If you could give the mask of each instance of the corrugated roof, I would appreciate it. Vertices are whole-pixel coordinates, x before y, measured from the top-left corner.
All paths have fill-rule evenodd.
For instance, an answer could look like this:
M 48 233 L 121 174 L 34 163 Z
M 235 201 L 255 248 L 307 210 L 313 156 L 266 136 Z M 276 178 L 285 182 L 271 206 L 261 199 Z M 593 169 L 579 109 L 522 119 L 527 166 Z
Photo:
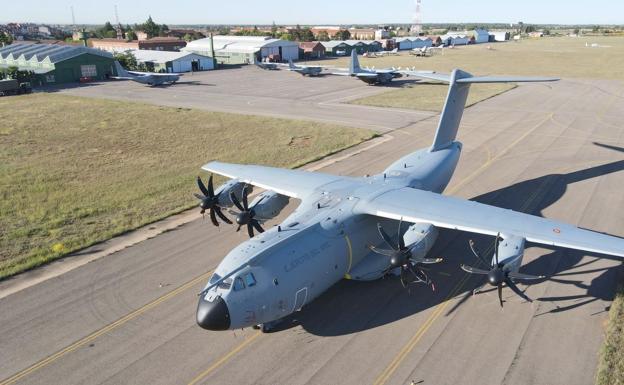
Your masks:
M 297 46 L 299 45 L 295 42 L 262 36 L 213 36 L 215 53 L 224 52 L 241 52 L 252 53 L 257 52 L 264 47 L 279 46 Z M 210 51 L 210 37 L 189 42 L 184 50 L 187 51 Z
M 56 63 L 86 53 L 109 58 L 112 58 L 112 54 L 96 49 L 80 46 L 68 46 L 45 44 L 30 44 L 26 45 L 22 44 L 12 44 L 0 50 L 0 54 L 4 60 L 11 54 L 14 61 L 23 54 L 27 61 L 34 56 L 38 61 L 42 61 L 48 58 L 51 63 Z
M 330 49 L 340 45 L 343 44 L 351 46 L 349 44 L 344 41 L 334 40 L 329 40 L 331 41 L 321 42 L 321 43 L 323 46 Z

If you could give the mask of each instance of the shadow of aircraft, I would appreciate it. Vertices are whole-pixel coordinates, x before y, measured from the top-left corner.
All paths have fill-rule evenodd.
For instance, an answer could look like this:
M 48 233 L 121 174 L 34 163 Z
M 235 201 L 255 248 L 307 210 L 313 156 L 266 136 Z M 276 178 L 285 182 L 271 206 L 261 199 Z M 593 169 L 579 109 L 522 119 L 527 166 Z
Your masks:
M 484 251 L 492 242 L 493 238 L 449 230 L 442 230 L 431 255 L 442 255 L 446 260 L 430 269 L 438 288 L 434 293 L 426 285 L 413 285 L 409 292 L 403 288 L 395 276 L 371 282 L 363 282 L 342 280 L 300 311 L 285 318 L 273 331 L 277 331 L 300 325 L 309 333 L 322 336 L 334 336 L 354 333 L 387 324 L 440 304 L 450 296 L 463 296 L 459 303 L 446 312 L 451 313 L 472 295 L 472 290 L 483 283 L 483 277 L 471 276 L 459 290 L 454 290 L 466 275 L 459 267 L 460 263 L 473 262 L 473 257 L 468 248 L 468 239 L 472 238 Z M 624 170 L 624 159 L 564 174 L 552 174 L 521 182 L 473 198 L 472 200 L 535 215 L 542 215 L 542 211 L 559 200 L 571 184 L 611 174 Z M 616 285 L 616 277 L 619 269 L 607 269 L 588 285 L 578 281 L 566 279 L 566 270 L 591 265 L 592 261 L 578 265 L 583 257 L 592 254 L 573 250 L 552 248 L 552 252 L 542 256 L 524 265 L 521 271 L 530 274 L 541 274 L 561 283 L 575 285 L 587 291 L 581 301 L 555 308 L 552 312 L 559 312 L 585 305 L 599 299 L 612 300 Z M 541 298 L 545 301 L 559 302 L 578 298 Z M 595 143 L 604 148 L 624 152 L 623 148 Z M 538 194 L 525 208 L 525 199 L 533 194 Z M 605 256 L 595 254 L 601 258 Z M 575 272 L 569 274 L 583 274 Z

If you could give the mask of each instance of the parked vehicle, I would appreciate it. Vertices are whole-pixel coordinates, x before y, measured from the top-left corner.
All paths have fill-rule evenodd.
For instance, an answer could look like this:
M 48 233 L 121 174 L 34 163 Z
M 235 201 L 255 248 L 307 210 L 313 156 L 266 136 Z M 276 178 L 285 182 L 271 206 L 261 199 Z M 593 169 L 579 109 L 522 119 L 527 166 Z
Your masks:
M 29 82 L 18 83 L 17 79 L 5 79 L 0 81 L 0 96 L 6 96 L 15 95 L 28 94 L 32 92 L 32 88 Z

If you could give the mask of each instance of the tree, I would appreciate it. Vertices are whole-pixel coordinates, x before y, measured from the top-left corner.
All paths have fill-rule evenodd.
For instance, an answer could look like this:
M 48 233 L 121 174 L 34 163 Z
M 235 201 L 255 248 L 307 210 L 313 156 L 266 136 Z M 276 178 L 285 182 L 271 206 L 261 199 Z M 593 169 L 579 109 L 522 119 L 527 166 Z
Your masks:
M 126 32 L 125 36 L 127 40 L 137 40 L 137 36 L 135 32 L 132 30 L 130 30 Z
M 13 42 L 13 38 L 12 37 L 9 33 L 1 32 L 0 33 L 0 46 L 3 46 L 11 44 Z
M 142 30 L 148 35 L 148 39 L 159 35 L 160 33 L 160 29 L 158 25 L 154 22 L 150 15 L 146 21 L 142 26 Z
M 282 33 L 284 34 L 280 35 L 280 39 L 283 40 L 293 41 L 294 40 L 292 34 L 288 33 Z
M 317 39 L 320 41 L 329 41 L 330 39 L 329 34 L 326 32 L 328 31 L 322 31 L 317 35 Z
M 27 71 L 21 70 L 16 66 L 9 66 L 5 72 L 4 77 L 8 79 L 16 79 L 19 83 L 28 82 L 32 82 L 35 78 L 35 73 L 32 71 Z
M 343 30 L 339 30 L 333 37 L 334 40 L 349 40 L 351 37 L 351 35 L 349 31 L 347 30 L 341 29 Z
M 112 38 L 116 37 L 116 31 L 115 29 L 109 21 L 107 21 L 104 25 L 104 26 L 99 28 L 95 30 L 95 36 L 99 37 L 100 38 Z
M 123 67 L 129 70 L 135 70 L 135 71 L 140 69 L 140 67 L 135 56 L 130 52 L 126 52 L 122 53 L 118 53 L 114 54 L 114 59 L 119 62 L 122 66 Z
M 575 28 L 573 31 L 574 34 L 577 35 L 580 33 L 580 29 L 579 28 Z
M 277 27 L 274 21 L 273 21 L 271 29 L 271 36 L 274 38 L 276 38 L 277 34 Z
M 193 40 L 193 36 L 187 33 L 183 36 L 183 40 L 187 42 L 189 42 Z

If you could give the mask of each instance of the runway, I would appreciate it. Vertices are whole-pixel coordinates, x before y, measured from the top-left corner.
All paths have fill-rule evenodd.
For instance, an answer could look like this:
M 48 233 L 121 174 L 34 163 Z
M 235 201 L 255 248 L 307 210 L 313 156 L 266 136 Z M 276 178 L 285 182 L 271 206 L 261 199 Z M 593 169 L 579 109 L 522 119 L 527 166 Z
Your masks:
M 492 290 L 472 297 L 472 290 L 482 282 L 460 270 L 459 263 L 475 264 L 467 245 L 472 237 L 483 251 L 489 248 L 492 238 L 445 230 L 431 253 L 445 260 L 429 270 L 436 284 L 435 293 L 425 286 L 405 290 L 395 278 L 366 283 L 344 280 L 282 324 L 281 330 L 266 335 L 253 330 L 208 332 L 195 325 L 196 295 L 223 256 L 246 236 L 229 228 L 214 228 L 198 214 L 194 221 L 0 300 L 0 384 L 230 384 L 432 384 L 593 384 L 608 309 L 621 271 L 621 262 L 579 252 L 528 245 L 522 272 L 549 276 L 526 289 L 535 302 L 527 303 L 504 288 L 505 307 L 502 311 Z M 551 84 L 527 84 L 466 109 L 458 137 L 464 144 L 462 159 L 446 193 L 566 222 L 624 237 L 624 124 L 624 84 L 608 81 L 566 80 Z M 402 127 L 385 123 L 391 138 L 379 145 L 321 168 L 324 172 L 355 176 L 378 172 L 400 156 L 430 144 L 438 119 L 424 118 Z M 372 122 L 377 112 L 362 110 L 357 119 Z

